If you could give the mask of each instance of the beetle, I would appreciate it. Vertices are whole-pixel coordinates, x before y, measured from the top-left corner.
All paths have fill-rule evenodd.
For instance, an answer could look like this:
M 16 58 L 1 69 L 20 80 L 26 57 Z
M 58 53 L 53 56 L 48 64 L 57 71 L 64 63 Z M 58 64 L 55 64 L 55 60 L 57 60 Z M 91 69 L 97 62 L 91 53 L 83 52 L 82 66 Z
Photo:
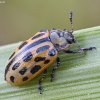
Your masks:
M 81 48 L 78 42 L 72 33 L 73 33 L 74 29 L 72 21 L 72 16 L 73 14 L 71 10 L 70 15 L 70 21 L 72 29 L 72 31 L 69 31 L 65 29 L 64 30 L 54 29 L 54 28 L 49 31 L 50 30 L 42 30 L 38 32 L 32 37 L 29 39 L 25 41 L 18 47 L 15 50 L 9 58 L 9 59 L 6 65 L 4 76 L 5 80 L 9 83 L 15 85 L 20 85 L 25 83 L 31 80 L 41 73 L 42 72 L 43 72 L 43 76 L 39 79 L 38 86 L 38 88 L 40 92 L 41 95 L 42 91 L 42 82 L 47 73 L 47 67 L 49 67 L 55 60 L 57 61 L 57 65 L 52 69 L 51 76 L 50 80 L 52 81 L 54 79 L 55 71 L 58 67 L 60 64 L 60 59 L 58 56 L 58 52 L 62 51 L 66 53 L 82 53 L 85 51 L 95 49 L 95 47 L 83 48 Z M 73 43 L 77 43 L 79 50 L 69 50 L 70 44 L 72 44 Z

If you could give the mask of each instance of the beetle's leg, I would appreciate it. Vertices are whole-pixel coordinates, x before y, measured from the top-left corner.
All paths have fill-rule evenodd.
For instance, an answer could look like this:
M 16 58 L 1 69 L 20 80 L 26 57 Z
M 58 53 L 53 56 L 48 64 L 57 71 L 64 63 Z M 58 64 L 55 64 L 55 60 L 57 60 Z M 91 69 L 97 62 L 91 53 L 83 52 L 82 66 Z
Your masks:
M 79 51 L 75 50 L 67 50 L 63 52 L 67 53 L 79 53 Z
M 54 77 L 55 71 L 58 67 L 60 64 L 60 58 L 58 56 L 56 60 L 57 62 L 57 66 L 52 69 L 51 78 L 51 83 Z
M 96 49 L 96 47 L 90 47 L 88 48 L 82 48 L 84 52 L 85 51 Z
M 63 52 L 67 53 L 79 53 L 81 51 L 75 50 L 67 50 Z M 86 51 L 96 49 L 96 47 L 91 47 L 87 48 L 80 48 L 84 51 Z
M 43 73 L 43 74 L 42 78 L 39 79 L 38 88 L 40 92 L 41 95 L 42 93 L 42 82 L 44 78 L 45 78 L 47 73 L 47 69 L 45 69 Z

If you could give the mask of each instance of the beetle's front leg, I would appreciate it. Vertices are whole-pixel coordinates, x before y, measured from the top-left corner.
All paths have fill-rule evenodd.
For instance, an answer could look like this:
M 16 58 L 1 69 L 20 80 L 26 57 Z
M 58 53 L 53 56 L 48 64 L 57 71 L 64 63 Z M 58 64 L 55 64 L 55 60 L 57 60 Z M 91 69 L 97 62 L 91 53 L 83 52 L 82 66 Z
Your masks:
M 90 47 L 88 48 L 82 48 L 84 52 L 85 51 L 96 49 L 96 47 Z
M 58 56 L 56 60 L 57 62 L 57 66 L 52 69 L 51 77 L 50 81 L 51 79 L 51 83 L 54 77 L 55 71 L 57 69 L 60 64 L 60 58 Z
M 81 48 L 81 50 L 64 50 L 65 53 L 81 53 L 85 51 L 96 49 L 96 47 L 90 47 L 88 48 Z

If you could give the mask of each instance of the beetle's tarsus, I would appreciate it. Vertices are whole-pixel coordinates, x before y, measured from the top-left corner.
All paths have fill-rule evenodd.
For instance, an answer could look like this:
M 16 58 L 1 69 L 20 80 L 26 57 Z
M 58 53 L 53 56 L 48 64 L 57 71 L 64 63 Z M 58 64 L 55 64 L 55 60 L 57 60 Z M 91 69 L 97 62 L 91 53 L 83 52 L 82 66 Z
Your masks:
M 52 82 L 54 78 L 52 76 L 50 80 Z
M 83 50 L 84 51 L 96 49 L 96 47 L 91 47 L 87 48 L 82 48 Z
M 43 79 L 42 77 L 39 81 L 38 89 L 40 92 L 41 95 L 42 93 L 42 88 L 41 84 Z
M 42 93 L 42 86 L 40 84 L 38 89 L 40 92 L 41 95 Z
M 50 81 L 52 82 L 54 78 L 55 69 L 53 68 L 51 75 L 51 77 Z
M 43 74 L 42 78 L 39 79 L 38 88 L 38 89 L 40 92 L 41 95 L 42 93 L 42 82 L 44 78 L 45 78 L 47 73 L 47 69 L 45 69 L 43 73 Z

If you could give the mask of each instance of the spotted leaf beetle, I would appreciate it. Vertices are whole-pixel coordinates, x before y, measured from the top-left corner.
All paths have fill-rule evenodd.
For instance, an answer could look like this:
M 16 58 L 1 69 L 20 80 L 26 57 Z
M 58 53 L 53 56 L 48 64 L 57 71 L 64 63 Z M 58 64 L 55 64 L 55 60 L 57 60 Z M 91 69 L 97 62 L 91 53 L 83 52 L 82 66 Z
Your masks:
M 50 80 L 52 81 L 54 77 L 55 71 L 58 67 L 60 64 L 60 59 L 58 56 L 58 52 L 63 51 L 66 53 L 82 53 L 85 51 L 95 49 L 95 47 L 83 48 L 81 48 L 78 42 L 72 33 L 73 33 L 74 29 L 72 21 L 72 16 L 73 14 L 71 10 L 70 15 L 70 21 L 72 29 L 72 31 L 69 31 L 65 29 L 64 30 L 54 29 L 54 28 L 49 31 L 50 30 L 42 30 L 38 32 L 32 37 L 29 39 L 25 41 L 18 47 L 15 50 L 9 58 L 9 59 L 6 65 L 4 77 L 7 82 L 14 85 L 20 85 L 25 83 L 31 80 L 42 72 L 43 72 L 43 74 L 42 78 L 39 79 L 38 88 L 40 92 L 41 95 L 42 91 L 42 81 L 46 75 L 47 73 L 47 67 L 49 67 L 56 59 L 57 63 L 56 67 L 53 68 L 51 74 L 51 78 Z M 73 43 L 77 43 L 79 50 L 69 50 L 69 45 Z

